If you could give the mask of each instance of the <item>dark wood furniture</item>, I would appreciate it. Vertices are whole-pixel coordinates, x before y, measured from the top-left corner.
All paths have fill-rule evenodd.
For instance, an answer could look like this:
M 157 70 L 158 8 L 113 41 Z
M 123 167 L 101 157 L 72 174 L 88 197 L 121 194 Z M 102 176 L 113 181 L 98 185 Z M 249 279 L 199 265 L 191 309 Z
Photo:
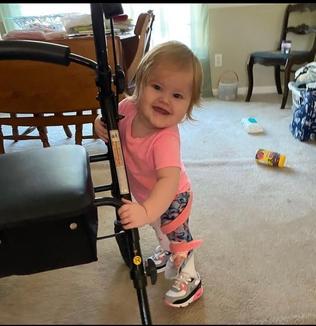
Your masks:
M 0 84 L 0 113 L 7 113 L 9 117 L 1 115 L 0 120 L 0 153 L 4 153 L 4 139 L 19 141 L 17 140 L 40 139 L 45 147 L 50 147 L 46 126 L 63 126 L 65 131 L 69 130 L 69 125 L 75 125 L 75 144 L 81 144 L 83 139 L 97 138 L 93 128 L 93 122 L 99 111 L 99 105 L 97 99 L 97 88 L 95 82 L 95 72 L 85 67 L 72 63 L 68 67 L 47 63 L 24 60 L 13 61 L 12 60 L 0 61 L 0 71 L 1 75 Z M 71 52 L 95 60 L 96 58 L 94 40 L 92 36 L 53 40 L 49 42 L 69 46 Z M 114 37 L 118 63 L 125 67 L 121 39 L 130 39 L 128 34 L 123 37 Z M 18 126 L 36 126 L 39 132 L 37 136 L 26 133 L 18 134 Z M 107 36 L 108 61 L 114 74 L 114 65 L 112 40 Z M 83 135 L 83 126 L 86 122 L 92 124 L 92 134 Z M 8 135 L 1 131 L 1 124 L 12 126 L 12 134 Z M 73 135 L 66 134 L 69 138 Z
M 82 125 L 86 123 L 93 123 L 99 108 L 99 103 L 96 98 L 97 96 L 97 90 L 95 82 L 95 71 L 79 64 L 71 62 L 69 66 L 64 66 L 50 63 L 27 60 L 0 60 L 0 69 L 1 73 L 0 84 L 0 113 L 2 113 L 0 117 L 0 153 L 4 153 L 4 139 L 13 139 L 8 136 L 4 135 L 1 129 L 1 125 L 8 125 L 13 127 L 24 126 L 36 126 L 41 128 L 40 138 L 44 147 L 48 147 L 49 143 L 47 135 L 43 130 L 46 126 L 62 126 L 75 125 L 75 140 L 76 144 L 81 144 L 83 138 L 82 131 Z M 19 136 L 19 140 L 33 139 L 29 135 Z M 13 41 L 2 41 L 1 46 L 5 42 L 15 42 Z
M 274 72 L 275 82 L 278 94 L 282 94 L 281 79 L 281 72 L 284 72 L 283 83 L 284 85 L 281 109 L 285 108 L 289 91 L 288 86 L 291 73 L 294 72 L 293 67 L 295 65 L 302 65 L 306 63 L 314 61 L 316 50 L 316 30 L 315 15 L 316 3 L 301 3 L 297 4 L 291 4 L 287 6 L 284 15 L 282 28 L 278 48 L 274 51 L 263 51 L 251 53 L 249 59 L 247 66 L 248 78 L 248 91 L 245 101 L 249 102 L 252 95 L 253 85 L 253 68 L 254 64 L 260 64 L 266 66 L 274 66 Z M 292 40 L 293 35 L 301 36 L 312 35 L 313 39 L 311 48 L 307 50 L 297 50 L 293 41 L 292 46 L 294 49 L 288 53 L 284 53 L 281 50 L 282 41 L 287 40 Z M 296 14 L 305 15 L 304 23 L 296 26 L 291 26 L 290 18 Z

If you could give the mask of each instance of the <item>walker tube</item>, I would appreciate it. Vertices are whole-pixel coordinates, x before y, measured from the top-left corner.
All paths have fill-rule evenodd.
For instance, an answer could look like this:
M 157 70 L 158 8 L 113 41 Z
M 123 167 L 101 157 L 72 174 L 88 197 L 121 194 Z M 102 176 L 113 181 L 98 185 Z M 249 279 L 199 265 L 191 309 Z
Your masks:
M 13 40 L 7 41 L 5 40 L 0 42 L 0 60 L 29 60 L 42 61 L 46 62 L 59 64 L 67 66 L 70 64 L 69 53 L 70 55 L 70 50 L 68 46 L 57 44 L 39 41 L 21 40 Z

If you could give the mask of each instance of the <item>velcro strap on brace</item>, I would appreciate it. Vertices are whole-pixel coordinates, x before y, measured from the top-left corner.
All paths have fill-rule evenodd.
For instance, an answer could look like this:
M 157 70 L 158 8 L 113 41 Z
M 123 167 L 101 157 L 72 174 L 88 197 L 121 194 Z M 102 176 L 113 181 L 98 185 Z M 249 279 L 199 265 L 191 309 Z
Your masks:
M 170 251 L 174 254 L 181 252 L 188 252 L 193 249 L 200 247 L 203 241 L 204 240 L 193 240 L 189 242 L 171 242 L 170 245 Z
M 162 226 L 161 225 L 161 230 L 164 234 L 168 234 L 174 231 L 175 230 L 186 221 L 189 217 L 190 212 L 191 210 L 193 193 L 191 191 L 190 194 L 189 201 L 183 211 L 172 221 Z

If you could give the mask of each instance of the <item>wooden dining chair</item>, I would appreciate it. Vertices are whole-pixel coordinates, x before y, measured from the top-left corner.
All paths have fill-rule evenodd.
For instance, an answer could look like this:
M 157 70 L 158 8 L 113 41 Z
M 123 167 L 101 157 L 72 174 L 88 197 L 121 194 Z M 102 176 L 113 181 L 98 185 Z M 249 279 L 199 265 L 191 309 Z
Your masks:
M 95 45 L 93 36 L 82 36 L 80 37 L 76 37 L 60 39 L 52 41 L 53 42 L 59 44 L 68 46 L 72 52 L 96 61 Z M 114 49 L 115 47 L 116 59 L 116 64 L 120 66 L 125 73 L 125 65 L 124 61 L 122 43 L 119 35 L 115 35 L 113 39 L 111 35 L 106 35 L 106 43 L 107 55 L 108 63 L 111 69 L 113 79 L 115 79 L 115 66 Z M 82 135 L 82 139 L 94 139 L 99 137 L 95 134 L 94 125 L 92 123 L 92 133 Z M 123 99 L 124 95 L 122 94 L 118 96 L 118 100 Z M 113 92 L 115 92 L 115 86 L 112 82 Z M 99 114 L 98 110 L 94 114 Z
M 301 65 L 314 61 L 316 50 L 316 18 L 315 13 L 316 7 L 316 3 L 300 3 L 296 4 L 289 4 L 286 8 L 283 19 L 281 33 L 277 49 L 270 51 L 251 52 L 247 66 L 248 78 L 248 91 L 245 101 L 249 102 L 252 95 L 253 85 L 253 70 L 254 64 L 260 64 L 266 66 L 274 66 L 274 72 L 275 82 L 278 94 L 283 94 L 281 106 L 281 109 L 285 108 L 289 92 L 288 85 L 291 73 L 295 72 L 294 66 Z M 284 53 L 281 49 L 284 40 L 292 41 L 292 50 L 288 53 Z M 281 85 L 281 72 L 284 72 L 283 83 L 283 92 Z M 309 48 L 303 48 L 304 43 L 309 43 L 313 45 Z M 292 25 L 295 18 L 300 20 L 299 24 Z M 304 40 L 302 40 L 303 36 L 310 39 Z
M 126 91 L 130 96 L 133 92 L 134 88 L 134 80 L 137 68 L 142 58 L 146 54 L 150 47 L 151 36 L 152 32 L 153 24 L 155 16 L 152 10 L 146 12 L 139 15 L 134 29 L 134 33 L 137 39 L 137 45 L 133 53 L 129 55 L 131 58 L 129 62 L 126 62 Z M 123 54 L 126 55 L 126 50 Z
M 6 125 L 13 127 L 26 126 L 36 126 L 39 130 L 40 136 L 25 135 L 20 137 L 21 140 L 27 140 L 37 138 L 41 139 L 44 147 L 50 146 L 48 137 L 50 136 L 42 130 L 48 126 L 64 126 L 75 125 L 75 144 L 82 144 L 82 125 L 88 123 L 93 123 L 99 108 L 99 103 L 96 98 L 97 96 L 97 90 L 95 82 L 95 71 L 85 66 L 72 62 L 67 66 L 43 62 L 28 60 L 22 60 L 2 59 L 0 63 L 1 76 L 0 81 L 0 154 L 5 152 L 4 140 L 13 138 L 4 134 L 1 126 Z M 1 42 L 15 42 L 13 41 L 1 41 L 0 46 L 5 44 Z
M 45 146 L 48 146 L 47 139 L 47 129 L 44 125 L 44 127 L 29 126 L 24 131 L 20 132 L 19 128 L 16 126 L 12 126 L 12 134 L 8 135 L 5 136 L 5 139 L 9 139 L 14 140 L 14 142 L 25 139 L 40 139 L 44 142 Z M 70 138 L 72 137 L 72 133 L 69 127 L 70 126 L 64 125 L 63 127 L 66 135 L 69 139 Z M 37 129 L 38 131 L 38 135 L 28 135 L 30 134 Z M 16 113 L 10 113 L 11 118 L 16 118 Z M 26 38 L 24 37 L 30 34 L 26 33 L 25 34 L 23 39 L 27 39 L 27 36 Z M 16 37 L 14 39 L 18 40 L 20 38 Z M 35 116 L 41 116 L 37 114 L 36 114 Z M 60 113 L 56 113 L 57 116 Z M 1 39 L 1 34 L 0 36 L 0 41 Z
M 99 107 L 97 99 L 97 89 L 95 81 L 95 72 L 78 64 L 72 63 L 67 67 L 41 62 L 36 62 L 28 60 L 0 60 L 0 70 L 1 74 L 0 83 L 0 153 L 4 152 L 4 140 L 25 140 L 40 139 L 46 148 L 50 145 L 46 126 L 63 126 L 65 130 L 69 129 L 69 125 L 75 125 L 75 144 L 81 144 L 83 139 L 94 139 L 98 138 L 94 130 L 94 120 L 99 113 Z M 89 37 L 84 40 L 70 39 L 58 40 L 57 44 L 69 46 L 71 52 L 95 60 L 95 51 L 93 38 Z M 7 134 L 1 129 L 1 125 L 9 125 L 16 130 L 22 126 L 35 126 L 39 134 Z M 112 38 L 107 36 L 107 45 L 108 61 L 113 73 L 115 73 Z M 116 51 L 118 64 L 122 63 L 122 49 L 119 37 L 115 35 L 114 44 Z M 90 124 L 92 132 L 84 133 L 83 124 Z

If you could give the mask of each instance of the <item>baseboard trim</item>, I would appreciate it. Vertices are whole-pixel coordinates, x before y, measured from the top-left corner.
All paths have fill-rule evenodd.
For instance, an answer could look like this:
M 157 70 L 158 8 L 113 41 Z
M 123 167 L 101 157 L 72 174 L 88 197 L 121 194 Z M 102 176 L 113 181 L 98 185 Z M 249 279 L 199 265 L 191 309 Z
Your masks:
M 252 94 L 268 94 L 277 93 L 276 91 L 276 87 L 274 86 L 256 86 L 258 87 L 253 87 L 253 91 Z M 246 95 L 248 90 L 248 87 L 240 87 L 239 89 L 238 87 L 237 94 L 240 95 Z M 212 89 L 214 96 L 217 96 L 218 94 L 218 88 L 214 89 Z

